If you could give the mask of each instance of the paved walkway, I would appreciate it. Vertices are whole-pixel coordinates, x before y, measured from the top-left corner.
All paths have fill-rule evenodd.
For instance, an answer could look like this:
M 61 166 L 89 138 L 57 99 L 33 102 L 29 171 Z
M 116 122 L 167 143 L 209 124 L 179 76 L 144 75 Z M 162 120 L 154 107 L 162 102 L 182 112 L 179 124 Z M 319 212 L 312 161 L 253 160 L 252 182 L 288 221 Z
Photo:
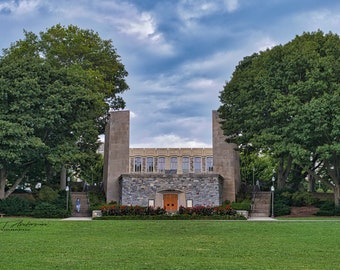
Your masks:
M 69 221 L 88 221 L 93 219 L 90 217 L 68 217 L 70 218 L 66 218 L 62 220 Z
M 71 217 L 63 219 L 65 221 L 89 221 L 93 219 L 90 217 Z M 279 221 L 274 218 L 268 217 L 255 217 L 251 218 L 251 217 L 247 220 L 250 221 Z
M 279 221 L 275 219 L 276 218 L 266 217 L 252 217 L 248 218 L 248 221 Z

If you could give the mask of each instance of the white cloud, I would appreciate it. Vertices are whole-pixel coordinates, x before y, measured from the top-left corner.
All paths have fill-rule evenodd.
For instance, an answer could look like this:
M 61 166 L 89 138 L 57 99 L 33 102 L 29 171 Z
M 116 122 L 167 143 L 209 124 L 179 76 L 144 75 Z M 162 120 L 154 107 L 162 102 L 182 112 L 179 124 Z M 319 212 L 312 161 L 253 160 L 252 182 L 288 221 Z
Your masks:
M 322 9 L 322 10 L 306 12 L 298 14 L 292 18 L 298 26 L 306 28 L 305 29 L 304 31 L 315 31 L 319 29 L 323 30 L 324 31 L 330 31 L 337 32 L 339 31 L 340 23 L 340 13 L 339 9 L 330 10 L 328 9 Z M 296 33 L 299 34 L 303 34 L 301 33 Z
M 250 37 L 249 44 L 251 44 L 252 45 L 248 48 L 247 49 L 253 50 L 252 53 L 245 54 L 243 57 L 244 57 L 253 53 L 261 51 L 266 51 L 264 50 L 270 49 L 275 46 L 278 45 L 278 42 L 273 40 L 270 36 L 260 33 L 253 33 Z
M 204 90 L 216 88 L 219 85 L 215 84 L 217 83 L 215 80 L 203 78 L 195 78 L 191 80 L 186 84 L 186 87 L 194 89 L 199 89 Z
M 0 3 L 0 11 L 4 11 L 5 10 L 9 11 L 15 15 L 22 15 L 31 13 L 35 11 L 40 4 L 40 0 L 22 0 L 18 1 L 6 1 L 2 3 Z
M 157 23 L 151 12 L 139 11 L 134 5 L 126 3 L 120 3 L 110 2 L 105 5 L 106 10 L 104 15 L 100 11 L 95 15 L 97 22 L 108 23 L 114 27 L 121 35 L 129 37 L 134 42 L 142 43 L 140 46 L 154 54 L 167 55 L 174 55 L 174 48 L 165 39 L 162 33 L 158 29 Z
M 198 77 L 202 77 L 202 75 L 207 74 L 210 78 L 213 74 L 214 78 L 222 76 L 225 77 L 226 75 L 231 73 L 235 66 L 243 57 L 247 55 L 247 49 L 242 48 L 235 50 L 230 50 L 220 51 L 211 55 L 205 57 L 201 59 L 197 59 L 196 61 L 191 60 L 191 61 L 183 64 L 180 68 L 182 74 L 186 74 L 188 77 L 196 74 L 195 79 Z
M 121 20 L 121 24 L 119 27 L 121 32 L 123 32 L 130 35 L 135 35 L 140 39 L 146 39 L 151 37 L 151 40 L 157 41 L 160 37 L 160 33 L 156 33 L 156 26 L 154 21 L 150 13 L 144 12 L 143 12 L 134 20 L 129 19 L 131 18 L 126 18 L 123 20 Z
M 230 12 L 234 12 L 239 6 L 239 0 L 216 0 L 212 1 L 208 0 L 183 0 L 179 3 L 177 11 L 179 15 L 184 21 L 188 21 L 193 19 L 197 19 L 214 14 L 215 13 L 223 11 Z
M 151 138 L 150 137 L 148 142 L 144 143 L 131 144 L 130 148 L 209 148 L 212 146 L 202 142 L 188 138 L 181 138 L 180 136 L 173 134 L 166 134 L 164 135 L 156 136 Z
M 130 112 L 130 118 L 132 119 L 137 117 L 137 114 L 135 112 L 131 111 Z
M 226 9 L 230 12 L 232 12 L 238 9 L 239 5 L 239 0 L 224 0 L 224 5 L 225 3 Z
M 158 26 L 156 20 L 151 12 L 143 11 L 138 10 L 136 6 L 130 3 L 122 2 L 118 0 L 112 1 L 84 1 L 89 3 L 85 4 L 81 4 L 76 1 L 58 1 L 26 0 L 14 1 L 0 2 L 0 11 L 8 11 L 18 18 L 23 15 L 29 14 L 39 10 L 42 6 L 51 13 L 49 17 L 57 17 L 62 24 L 66 21 L 72 23 L 82 21 L 89 21 L 92 29 L 96 24 L 114 28 L 110 31 L 115 33 L 116 39 L 120 38 L 127 43 L 135 44 L 140 44 L 139 47 L 156 55 L 172 56 L 175 52 L 173 46 L 165 40 L 163 33 L 158 30 Z
M 188 62 L 183 64 L 180 68 L 181 72 L 179 73 L 188 75 L 199 74 L 214 74 L 218 77 L 221 73 L 223 77 L 229 73 L 229 75 L 233 71 L 235 67 L 243 58 L 261 50 L 267 49 L 277 45 L 277 42 L 273 40 L 270 36 L 259 33 L 253 32 L 255 33 L 247 34 L 246 38 L 239 37 L 244 39 L 244 46 L 240 45 L 238 49 L 228 50 L 228 49 L 217 52 L 213 54 L 197 60 Z M 206 84 L 209 83 L 205 81 Z M 202 83 L 202 79 L 200 82 Z

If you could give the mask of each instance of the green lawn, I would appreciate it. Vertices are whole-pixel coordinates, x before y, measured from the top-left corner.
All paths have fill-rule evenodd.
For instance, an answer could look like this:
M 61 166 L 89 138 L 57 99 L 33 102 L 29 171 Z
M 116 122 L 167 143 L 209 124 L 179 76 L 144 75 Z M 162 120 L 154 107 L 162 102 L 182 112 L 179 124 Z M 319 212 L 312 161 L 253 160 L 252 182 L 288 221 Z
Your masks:
M 0 223 L 0 269 L 159 269 L 291 269 L 340 269 L 340 221 L 281 221 L 273 222 L 227 221 L 71 221 L 32 219 L 21 219 L 1 218 Z

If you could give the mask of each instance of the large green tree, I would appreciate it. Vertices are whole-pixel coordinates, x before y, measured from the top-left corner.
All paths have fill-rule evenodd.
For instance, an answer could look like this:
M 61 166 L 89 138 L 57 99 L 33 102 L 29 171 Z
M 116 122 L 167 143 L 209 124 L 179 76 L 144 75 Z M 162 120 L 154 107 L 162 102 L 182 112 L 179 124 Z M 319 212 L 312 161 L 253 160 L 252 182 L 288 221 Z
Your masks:
M 8 49 L 4 49 L 0 61 L 0 199 L 8 196 L 33 167 L 45 168 L 47 180 L 57 171 L 60 171 L 65 164 L 83 164 L 81 161 L 91 155 L 95 155 L 98 145 L 98 135 L 103 132 L 110 110 L 124 108 L 125 104 L 123 99 L 118 95 L 128 89 L 125 79 L 127 72 L 110 40 L 104 40 L 96 33 L 91 30 L 84 30 L 72 25 L 65 27 L 60 25 L 56 25 L 37 35 L 31 32 L 24 31 L 25 38 L 14 43 Z M 6 191 L 5 186 L 11 182 L 11 188 Z
M 290 42 L 244 58 L 235 69 L 231 79 L 225 86 L 219 97 L 223 105 L 219 108 L 220 116 L 223 120 L 223 128 L 230 141 L 243 146 L 250 145 L 258 151 L 265 151 L 271 153 L 278 161 L 277 169 L 278 187 L 284 188 L 290 171 L 293 166 L 301 168 L 302 173 L 307 172 L 333 188 L 335 197 L 335 203 L 339 203 L 340 169 L 340 127 L 339 123 L 340 115 L 340 101 L 339 97 L 340 89 L 340 39 L 338 35 L 331 33 L 325 34 L 320 31 L 310 33 L 305 33 L 296 37 Z

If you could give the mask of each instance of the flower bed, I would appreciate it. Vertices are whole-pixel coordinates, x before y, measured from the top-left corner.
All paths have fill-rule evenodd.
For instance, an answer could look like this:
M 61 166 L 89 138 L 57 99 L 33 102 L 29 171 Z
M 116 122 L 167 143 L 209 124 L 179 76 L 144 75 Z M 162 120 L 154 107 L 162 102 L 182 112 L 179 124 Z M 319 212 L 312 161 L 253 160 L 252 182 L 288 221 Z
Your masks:
M 181 206 L 179 209 L 179 214 L 189 215 L 208 216 L 227 216 L 225 215 L 233 216 L 237 215 L 237 212 L 229 205 L 225 205 L 227 206 L 217 206 L 213 207 L 209 206 L 205 206 L 185 207 Z
M 121 205 L 113 204 L 109 204 L 107 205 L 103 205 L 100 209 L 102 213 L 102 216 L 150 216 L 161 215 L 165 215 L 168 213 L 162 208 L 158 207 L 156 208 L 152 207 L 132 206 Z
M 238 213 L 229 205 L 223 206 L 218 206 L 212 207 L 210 206 L 180 207 L 178 212 L 174 213 L 169 213 L 164 209 L 159 207 L 155 208 L 153 207 L 131 206 L 112 204 L 103 205 L 100 209 L 103 216 L 97 217 L 94 219 L 158 219 L 165 220 L 163 219 L 181 220 L 186 219 L 225 220 L 244 220 L 247 218 L 242 215 Z

